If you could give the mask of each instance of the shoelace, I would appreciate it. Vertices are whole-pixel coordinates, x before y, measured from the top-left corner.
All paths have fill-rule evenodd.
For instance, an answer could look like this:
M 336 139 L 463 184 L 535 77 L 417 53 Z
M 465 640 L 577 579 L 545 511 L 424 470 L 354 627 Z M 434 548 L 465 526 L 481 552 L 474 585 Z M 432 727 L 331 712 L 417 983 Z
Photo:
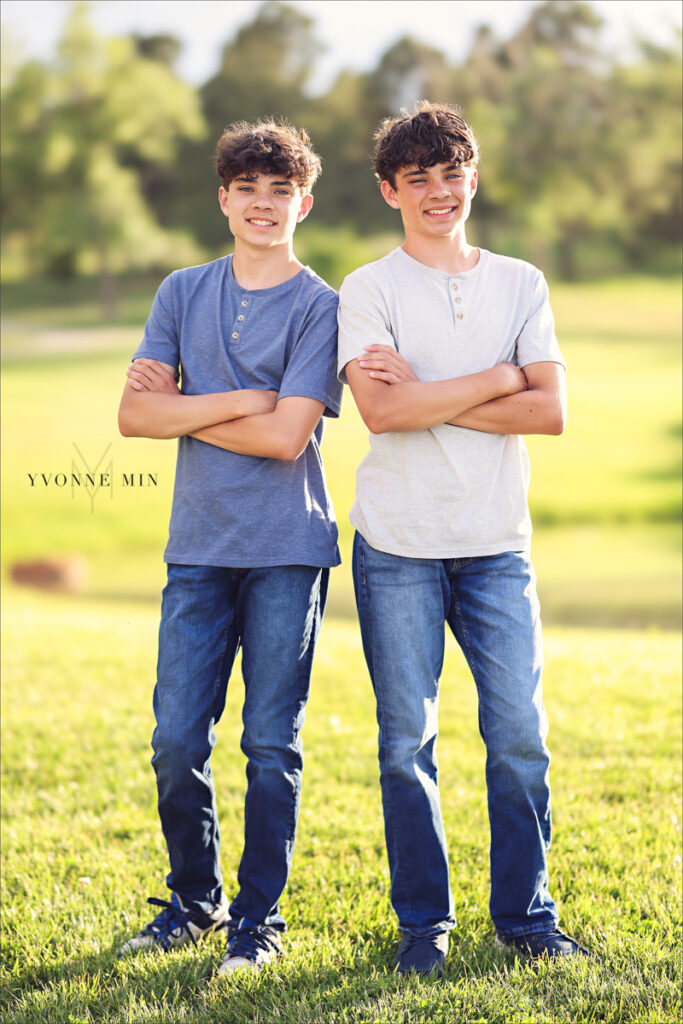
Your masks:
M 414 945 L 422 943 L 430 943 L 436 946 L 436 935 L 429 936 L 416 936 L 411 933 L 405 932 L 400 945 L 400 952 L 403 953 L 408 952 Z
M 259 950 L 267 952 L 271 948 L 277 951 L 279 948 L 277 942 L 272 939 L 267 928 L 243 918 L 238 923 L 229 922 L 227 927 L 229 936 L 226 951 L 228 956 L 238 956 L 253 960 L 257 959 Z
M 190 929 L 191 917 L 180 905 L 177 896 L 173 893 L 171 901 L 165 901 L 152 896 L 146 900 L 150 904 L 164 908 L 160 914 L 148 925 L 141 931 L 140 935 L 150 935 L 161 944 L 164 950 L 168 950 L 174 933 L 181 929 L 187 933 L 196 947 L 196 941 Z

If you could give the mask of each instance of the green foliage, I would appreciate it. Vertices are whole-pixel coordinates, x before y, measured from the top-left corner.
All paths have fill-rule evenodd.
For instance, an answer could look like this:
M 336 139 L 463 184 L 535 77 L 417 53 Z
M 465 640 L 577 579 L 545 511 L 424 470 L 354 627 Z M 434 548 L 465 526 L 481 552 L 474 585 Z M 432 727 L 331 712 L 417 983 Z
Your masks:
M 198 136 L 203 126 L 195 94 L 160 61 L 141 57 L 131 39 L 100 39 L 90 25 L 86 3 L 74 5 L 52 67 L 33 64 L 22 67 L 8 87 L 3 101 L 3 125 L 6 131 L 2 170 L 10 176 L 6 197 L 9 226 L 20 226 L 26 234 L 34 271 L 46 268 L 58 275 L 70 276 L 77 267 L 97 270 L 112 293 L 113 273 L 127 267 L 165 263 L 169 239 L 158 225 L 140 189 L 140 170 L 150 163 L 166 165 L 173 159 L 177 138 Z
M 150 919 L 147 895 L 163 896 L 167 861 L 157 818 L 149 745 L 158 611 L 133 602 L 89 601 L 7 592 L 3 620 L 2 1019 L 9 1024 L 68 1024 L 75 1021 L 211 1024 L 221 1021 L 260 1024 L 467 1022 L 668 1024 L 680 1017 L 680 689 L 677 681 L 680 635 L 568 630 L 546 630 L 545 700 L 551 722 L 554 835 L 550 858 L 551 884 L 566 927 L 598 952 L 595 962 L 530 965 L 493 947 L 488 908 L 488 843 L 483 748 L 478 736 L 475 688 L 455 643 L 449 638 L 441 689 L 440 778 L 457 922 L 444 981 L 400 980 L 390 972 L 398 932 L 390 905 L 378 782 L 374 706 L 356 625 L 325 620 L 318 649 L 304 735 L 306 762 L 302 806 L 293 869 L 282 907 L 289 924 L 283 961 L 259 974 L 221 983 L 213 974 L 223 948 L 219 937 L 193 949 L 116 961 L 118 945 Z M 222 832 L 222 864 L 227 892 L 232 897 L 241 848 L 244 762 L 239 750 L 241 682 L 234 676 L 213 759 Z
M 508 252 L 511 238 L 516 254 L 568 279 L 680 263 L 681 189 L 681 38 L 657 45 L 643 43 L 628 64 L 603 47 L 600 16 L 581 0 L 552 0 L 531 7 L 525 24 L 505 39 L 483 25 L 461 66 L 452 66 L 442 52 L 407 36 L 394 41 L 368 72 L 343 71 L 325 95 L 312 96 L 308 85 L 320 47 L 310 15 L 280 0 L 266 0 L 224 45 L 219 70 L 196 91 L 180 82 L 172 69 L 180 44 L 171 36 L 100 39 L 92 32 L 84 3 L 75 6 L 54 62 L 23 62 L 11 53 L 3 77 L 3 183 L 7 268 L 27 274 L 44 265 L 64 277 L 80 269 L 163 265 L 169 254 L 195 262 L 188 239 L 210 251 L 225 244 L 225 228 L 216 206 L 215 142 L 227 125 L 236 120 L 283 116 L 307 128 L 324 161 L 324 175 L 316 187 L 315 221 L 369 235 L 399 230 L 398 215 L 379 198 L 371 170 L 372 136 L 380 120 L 423 97 L 460 105 L 480 138 L 482 156 L 480 185 L 471 223 L 482 245 Z M 184 242 L 163 234 L 170 228 L 184 236 Z

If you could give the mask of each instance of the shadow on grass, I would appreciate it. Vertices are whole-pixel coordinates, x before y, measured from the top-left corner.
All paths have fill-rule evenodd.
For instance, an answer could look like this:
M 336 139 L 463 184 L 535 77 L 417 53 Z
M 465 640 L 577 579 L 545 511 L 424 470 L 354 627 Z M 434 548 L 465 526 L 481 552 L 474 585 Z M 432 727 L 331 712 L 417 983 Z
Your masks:
M 365 933 L 356 943 L 342 942 L 344 949 L 336 952 L 328 939 L 321 940 L 319 956 L 312 960 L 290 943 L 288 956 L 259 973 L 243 972 L 224 980 L 215 974 L 224 946 L 219 935 L 198 946 L 161 954 L 152 951 L 117 959 L 117 952 L 126 935 L 121 931 L 108 949 L 15 972 L 3 995 L 3 1021 L 64 1021 L 87 1018 L 109 1021 L 131 1019 L 216 1024 L 217 1019 L 235 1023 L 256 1020 L 319 1021 L 341 1014 L 345 1020 L 363 1010 L 363 1020 L 374 1004 L 390 1002 L 416 988 L 456 985 L 462 980 L 508 974 L 506 964 L 514 962 L 507 954 L 495 949 L 490 935 L 475 940 L 454 936 L 444 978 L 400 977 L 392 972 L 398 937 L 393 929 L 380 928 Z

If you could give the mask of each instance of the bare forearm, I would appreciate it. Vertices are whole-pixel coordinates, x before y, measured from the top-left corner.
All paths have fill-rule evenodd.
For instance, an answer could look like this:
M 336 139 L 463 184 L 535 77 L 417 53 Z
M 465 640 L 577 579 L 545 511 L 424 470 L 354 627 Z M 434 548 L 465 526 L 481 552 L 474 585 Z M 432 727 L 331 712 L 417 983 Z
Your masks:
M 366 424 L 373 433 L 413 431 L 427 429 L 454 418 L 499 396 L 502 389 L 500 375 L 495 367 L 496 373 L 491 370 L 446 380 L 429 382 L 409 381 L 386 385 L 373 396 L 375 400 L 370 405 L 364 417 Z
M 193 432 L 192 436 L 199 440 L 238 454 L 289 461 L 294 461 L 303 453 L 324 410 L 324 404 L 313 399 L 298 397 L 291 397 L 280 400 L 273 412 L 261 415 L 254 415 L 215 425 Z
M 248 415 L 253 409 L 249 391 L 235 391 L 192 396 L 149 391 L 135 391 L 129 386 L 125 389 L 119 412 L 119 429 L 124 436 L 138 436 L 161 439 L 176 438 L 208 426 Z
M 527 390 L 527 391 L 486 402 L 468 410 L 446 421 L 452 425 L 491 433 L 506 434 L 541 434 L 558 435 L 562 433 L 564 428 L 564 409 L 556 395 L 542 390 Z

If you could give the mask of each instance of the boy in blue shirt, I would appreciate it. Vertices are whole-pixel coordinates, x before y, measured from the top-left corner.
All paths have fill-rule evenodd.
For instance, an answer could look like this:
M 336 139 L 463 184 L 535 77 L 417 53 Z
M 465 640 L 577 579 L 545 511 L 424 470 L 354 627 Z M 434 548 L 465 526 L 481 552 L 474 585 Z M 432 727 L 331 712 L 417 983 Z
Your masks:
M 162 602 L 153 745 L 161 824 L 169 850 L 171 901 L 148 900 L 162 908 L 155 920 L 123 946 L 121 954 L 149 947 L 167 950 L 227 926 L 229 943 L 218 973 L 228 974 L 240 967 L 259 968 L 279 954 L 284 921 L 278 905 L 291 866 L 302 773 L 301 731 L 309 689 L 312 657 L 324 609 L 330 568 L 338 563 L 337 530 L 320 457 L 323 414 L 338 416 L 342 389 L 336 379 L 336 293 L 294 257 L 293 232 L 311 209 L 320 163 L 305 132 L 272 122 L 239 123 L 229 127 L 218 142 L 219 203 L 236 241 L 234 255 L 173 273 L 160 285 L 142 340 L 129 369 L 118 418 L 123 435 L 180 439 L 168 546 L 168 580 Z M 238 874 L 239 892 L 228 906 L 219 861 L 220 838 L 210 760 L 233 661 L 241 645 L 245 691 L 241 747 L 247 758 L 244 848 Z

